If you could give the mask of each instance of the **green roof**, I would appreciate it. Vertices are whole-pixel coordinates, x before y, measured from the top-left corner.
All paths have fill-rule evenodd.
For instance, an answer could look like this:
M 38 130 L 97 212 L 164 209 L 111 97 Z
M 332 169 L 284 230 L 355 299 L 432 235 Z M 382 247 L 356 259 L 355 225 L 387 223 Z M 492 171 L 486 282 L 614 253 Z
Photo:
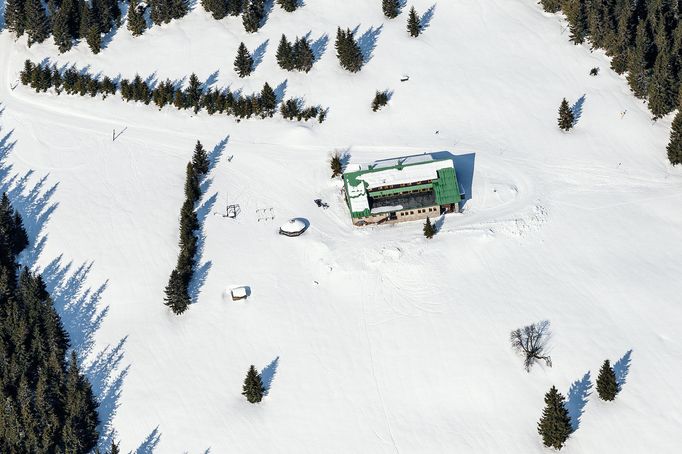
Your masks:
M 405 162 L 409 157 L 397 161 L 398 165 L 383 167 L 371 166 L 367 169 L 344 173 L 343 178 L 346 191 L 346 200 L 353 218 L 369 216 L 370 212 L 368 200 L 368 196 L 375 197 L 382 197 L 400 193 L 411 190 L 433 189 L 437 205 L 446 205 L 461 202 L 461 197 L 454 164 L 450 159 L 431 160 L 416 162 Z M 381 172 L 389 172 L 389 180 L 384 180 L 386 187 L 397 184 L 406 185 L 398 188 L 380 189 L 381 185 L 375 180 L 374 185 L 378 190 L 368 189 L 369 185 L 362 176 L 374 174 Z M 421 173 L 417 166 L 432 165 L 439 162 L 448 164 L 436 170 L 437 179 L 425 178 L 428 173 Z M 415 180 L 414 184 L 410 184 L 410 180 Z M 430 181 L 428 184 L 423 181 Z M 391 175 L 395 180 L 391 180 Z

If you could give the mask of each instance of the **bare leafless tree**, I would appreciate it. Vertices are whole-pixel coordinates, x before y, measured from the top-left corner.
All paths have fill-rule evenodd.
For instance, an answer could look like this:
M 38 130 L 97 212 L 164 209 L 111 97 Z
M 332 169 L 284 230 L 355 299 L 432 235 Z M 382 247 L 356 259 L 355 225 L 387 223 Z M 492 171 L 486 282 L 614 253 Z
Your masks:
M 513 349 L 525 358 L 524 363 L 526 371 L 529 371 L 533 364 L 538 360 L 544 360 L 546 364 L 550 367 L 552 366 L 551 357 L 545 354 L 551 333 L 549 328 L 550 323 L 547 319 L 512 331 L 510 335 L 510 339 Z

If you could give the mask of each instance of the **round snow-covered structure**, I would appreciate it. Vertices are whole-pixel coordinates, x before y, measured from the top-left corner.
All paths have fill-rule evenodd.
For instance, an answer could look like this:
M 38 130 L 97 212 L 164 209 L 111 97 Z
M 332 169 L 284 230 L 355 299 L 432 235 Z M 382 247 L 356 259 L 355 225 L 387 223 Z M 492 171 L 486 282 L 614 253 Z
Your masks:
M 306 231 L 309 226 L 309 224 L 307 220 L 300 218 L 293 218 L 279 228 L 279 234 L 285 236 L 294 237 L 302 235 Z

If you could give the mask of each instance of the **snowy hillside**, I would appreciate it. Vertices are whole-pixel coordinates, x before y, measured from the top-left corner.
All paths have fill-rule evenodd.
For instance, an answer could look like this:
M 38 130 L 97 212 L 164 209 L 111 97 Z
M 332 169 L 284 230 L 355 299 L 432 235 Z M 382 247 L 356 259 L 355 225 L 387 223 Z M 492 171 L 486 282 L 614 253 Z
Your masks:
M 406 10 L 394 21 L 383 17 L 379 0 L 309 0 L 293 14 L 274 7 L 260 32 L 247 35 L 237 17 L 216 21 L 197 4 L 188 17 L 149 29 L 137 39 L 123 26 L 106 39 L 106 49 L 94 56 L 84 43 L 60 56 L 51 41 L 28 48 L 25 41 L 0 33 L 0 172 L 3 186 L 22 213 L 33 244 L 22 260 L 43 272 L 100 399 L 104 435 L 120 439 L 123 453 L 546 453 L 536 429 L 546 391 L 554 384 L 567 397 L 576 428 L 562 453 L 675 453 L 681 450 L 682 298 L 682 169 L 669 166 L 665 154 L 670 118 L 652 124 L 645 105 L 630 95 L 625 79 L 611 72 L 605 55 L 567 42 L 561 17 L 544 13 L 534 0 L 440 0 L 423 35 L 414 40 L 405 32 Z M 326 123 L 295 123 L 280 118 L 237 122 L 232 118 L 124 102 L 118 97 L 105 99 L 38 93 L 23 85 L 13 88 L 26 58 L 87 67 L 92 74 L 179 80 L 195 71 L 200 79 L 252 93 L 267 83 L 330 109 Z M 446 215 L 439 234 L 430 242 L 422 236 L 422 222 L 363 229 L 352 227 L 338 179 L 330 180 L 329 157 L 333 151 L 349 151 L 353 163 L 424 153 L 452 152 L 461 182 L 472 190 L 461 214 Z M 163 305 L 163 291 L 177 256 L 178 212 L 182 204 L 185 166 L 199 138 L 214 159 L 199 210 L 203 237 L 196 305 L 177 317 Z M 552 321 L 552 369 L 540 364 L 527 373 L 509 345 L 509 331 L 543 318 Z M 322 55 L 309 74 L 283 72 L 276 64 L 275 53 L 282 32 L 291 38 L 308 34 Z M 369 57 L 362 71 L 354 75 L 340 68 L 333 48 L 337 26 L 355 28 Z M 615 402 L 599 401 L 594 384 L 600 365 L 609 357 L 624 383 Z M 239 393 L 251 363 L 272 380 L 269 394 L 260 405 L 250 405 Z M 240 42 L 265 52 L 252 77 L 238 79 L 232 64 Z M 555 122 L 562 97 L 582 107 L 575 130 L 562 134 Z M 311 228 L 300 238 L 281 238 L 276 229 L 290 217 L 308 218 Z M 236 285 L 249 285 L 253 295 L 244 303 L 224 299 L 225 290 Z M 393 90 L 388 107 L 374 114 L 369 107 L 376 90 Z M 228 200 L 242 207 L 237 220 L 220 217 Z M 433 0 L 410 0 L 421 14 L 434 5 Z M 326 211 L 312 202 L 319 197 L 331 205 Z M 588 76 L 593 66 L 602 68 L 598 77 Z M 275 220 L 263 220 L 263 209 L 273 213 Z M 111 135 L 127 128 L 114 143 Z

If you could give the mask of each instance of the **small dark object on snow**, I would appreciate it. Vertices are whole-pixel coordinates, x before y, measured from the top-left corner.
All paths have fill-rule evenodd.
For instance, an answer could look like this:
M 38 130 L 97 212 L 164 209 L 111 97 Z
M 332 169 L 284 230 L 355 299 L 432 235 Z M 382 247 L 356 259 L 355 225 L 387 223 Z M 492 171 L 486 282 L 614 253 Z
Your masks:
M 410 77 L 406 75 L 405 75 L 401 77 L 400 81 L 403 82 L 409 81 Z
M 590 75 L 593 76 L 597 76 L 599 73 L 600 68 L 596 67 L 595 67 L 590 70 Z
M 322 208 L 326 209 L 330 206 L 328 204 L 322 201 L 322 199 L 315 199 L 314 201 L 317 206 Z

